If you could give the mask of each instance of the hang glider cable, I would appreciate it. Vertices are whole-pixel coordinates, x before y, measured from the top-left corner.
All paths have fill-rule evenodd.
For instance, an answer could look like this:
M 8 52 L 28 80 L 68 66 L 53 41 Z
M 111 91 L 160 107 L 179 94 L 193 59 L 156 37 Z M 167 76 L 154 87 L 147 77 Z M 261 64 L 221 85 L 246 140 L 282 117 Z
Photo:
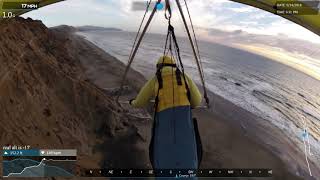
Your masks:
M 133 45 L 134 49 L 131 54 L 131 57 L 130 55 L 124 74 L 121 83 L 119 92 L 117 98 L 116 96 L 116 101 L 120 106 L 119 99 L 122 93 L 124 84 L 126 82 L 126 78 L 129 70 L 140 45 L 145 34 L 155 14 L 157 10 L 157 5 L 159 2 L 160 4 L 162 0 L 157 0 L 157 4 L 155 5 L 145 26 L 136 44 L 137 45 Z M 146 13 L 148 10 L 149 9 L 146 9 Z M 142 21 L 141 25 L 141 27 L 143 23 Z M 137 35 L 138 37 L 139 33 L 139 31 Z
M 202 66 L 201 58 L 198 44 L 194 29 L 194 28 L 188 6 L 186 0 L 185 2 L 190 20 L 193 33 L 194 40 L 195 42 L 194 43 L 187 23 L 187 22 L 185 17 L 179 0 L 176 0 L 177 5 L 185 27 L 192 49 L 201 81 L 203 89 L 204 97 L 206 104 L 206 105 L 209 109 L 210 105 L 206 87 L 204 74 Z M 139 29 L 134 42 L 129 58 L 121 83 L 120 88 L 116 100 L 120 105 L 119 100 L 119 99 L 122 93 L 124 84 L 125 84 L 127 75 L 137 52 L 140 46 L 144 36 L 147 31 L 150 24 L 154 16 L 157 11 L 157 5 L 163 0 L 157 0 L 157 2 L 154 7 L 146 24 L 139 38 L 138 37 L 140 33 L 141 27 L 142 26 L 147 12 L 151 2 L 148 3 L 148 7 L 140 25 Z M 170 23 L 171 15 L 172 11 L 171 9 L 169 0 L 165 0 L 166 5 L 165 16 L 169 21 L 169 28 L 172 28 L 172 30 L 168 29 L 171 33 L 173 29 Z M 177 51 L 178 44 L 174 35 L 173 40 Z M 178 57 L 178 60 L 181 61 L 180 64 L 181 68 L 183 68 L 182 62 L 180 57 Z M 168 35 L 167 33 L 167 37 L 168 39 Z

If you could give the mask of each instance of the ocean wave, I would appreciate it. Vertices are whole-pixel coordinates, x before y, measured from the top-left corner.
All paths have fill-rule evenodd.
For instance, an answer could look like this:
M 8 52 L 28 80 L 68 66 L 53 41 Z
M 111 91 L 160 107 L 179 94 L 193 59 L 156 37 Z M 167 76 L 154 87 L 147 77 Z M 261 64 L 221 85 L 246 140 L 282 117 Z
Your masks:
M 221 50 L 221 53 L 208 51 L 204 52 L 203 60 L 206 62 L 204 68 L 208 89 L 217 94 L 247 110 L 270 122 L 280 129 L 295 141 L 302 151 L 304 147 L 301 137 L 304 127 L 302 119 L 306 117 L 311 136 L 312 149 L 316 149 L 315 155 L 319 156 L 320 150 L 320 103 L 317 97 L 319 97 L 320 83 L 309 78 L 290 68 L 265 59 L 256 59 L 261 57 L 244 53 L 236 50 L 237 57 L 233 57 L 232 53 L 232 49 Z M 116 38 L 115 32 L 111 35 L 105 34 L 98 36 L 94 34 L 83 34 L 86 38 L 122 61 L 127 62 L 125 56 L 131 49 L 132 38 L 128 38 L 120 33 Z M 154 74 L 155 69 L 154 65 L 158 57 L 162 55 L 163 46 L 162 42 L 156 38 L 152 42 L 152 36 L 149 35 L 148 40 L 141 47 L 137 55 L 137 62 L 132 66 L 144 74 L 148 78 Z M 197 69 L 194 63 L 193 55 L 182 47 L 182 57 L 185 64 L 186 71 L 194 77 L 195 81 L 200 82 L 198 75 Z M 249 60 L 241 60 L 241 53 L 246 59 L 253 58 Z

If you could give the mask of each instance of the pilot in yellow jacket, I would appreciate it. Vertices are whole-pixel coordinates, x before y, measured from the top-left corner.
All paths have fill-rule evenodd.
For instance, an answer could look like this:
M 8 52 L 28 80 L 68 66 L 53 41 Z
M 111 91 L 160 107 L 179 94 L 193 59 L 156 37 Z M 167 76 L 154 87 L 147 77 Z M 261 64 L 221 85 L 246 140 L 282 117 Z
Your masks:
M 154 122 L 152 139 L 149 151 L 151 163 L 155 169 L 198 169 L 198 148 L 194 123 L 193 124 L 191 109 L 200 105 L 202 100 L 201 94 L 198 88 L 192 80 L 187 75 L 183 76 L 182 72 L 176 66 L 175 60 L 167 56 L 164 56 L 159 58 L 157 65 L 157 75 L 148 81 L 140 91 L 136 98 L 129 103 L 134 107 L 143 107 L 148 105 L 151 98 L 156 96 L 155 117 Z M 186 79 L 187 84 L 184 83 Z

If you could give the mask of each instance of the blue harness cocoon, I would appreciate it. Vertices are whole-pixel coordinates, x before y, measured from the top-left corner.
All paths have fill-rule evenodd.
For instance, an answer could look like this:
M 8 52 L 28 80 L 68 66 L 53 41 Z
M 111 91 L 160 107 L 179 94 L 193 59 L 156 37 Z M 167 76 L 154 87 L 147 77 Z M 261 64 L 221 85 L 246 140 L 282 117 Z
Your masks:
M 195 125 L 193 120 L 190 106 L 179 106 L 177 107 L 170 108 L 157 113 L 155 117 L 154 123 L 152 140 L 151 140 L 149 152 L 151 161 L 154 169 L 198 169 L 198 150 L 199 146 L 197 143 L 197 133 L 195 127 L 197 128 L 197 125 Z M 186 179 L 198 179 L 195 177 L 191 178 L 183 178 Z

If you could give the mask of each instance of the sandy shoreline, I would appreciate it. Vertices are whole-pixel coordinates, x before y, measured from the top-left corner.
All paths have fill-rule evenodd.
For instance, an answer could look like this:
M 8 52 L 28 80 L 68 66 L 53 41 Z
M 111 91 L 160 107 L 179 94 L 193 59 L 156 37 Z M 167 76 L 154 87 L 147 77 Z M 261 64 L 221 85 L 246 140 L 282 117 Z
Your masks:
M 286 179 L 291 180 L 298 179 L 309 179 L 303 152 L 300 152 L 294 143 L 289 140 L 289 138 L 284 136 L 283 133 L 268 122 L 237 106 L 217 95 L 210 93 L 210 98 L 215 107 L 208 110 L 201 109 L 195 110 L 194 115 L 198 118 L 199 126 L 205 152 L 201 167 L 204 168 L 269 168 L 273 169 L 274 175 L 274 179 Z M 106 53 L 105 61 L 89 59 L 80 60 L 86 70 L 90 80 L 101 88 L 119 86 L 119 71 L 114 68 L 110 68 L 110 64 L 114 64 L 111 67 L 120 66 L 124 64 Z M 139 89 L 145 80 L 141 74 L 137 74 L 129 76 L 131 84 L 135 90 Z M 149 140 L 151 124 L 148 123 L 139 125 L 143 135 Z M 310 164 L 315 177 L 319 177 L 320 173 L 318 169 L 312 164 Z M 95 45 L 87 41 L 87 44 L 93 48 L 97 48 Z M 104 77 L 115 77 L 110 74 L 116 74 L 118 78 L 112 79 Z M 135 93 L 125 95 L 128 97 L 134 97 Z M 302 178 L 295 175 L 297 172 Z
M 236 138 L 241 141 L 242 138 L 246 139 L 246 143 L 238 144 L 238 147 L 230 148 L 231 153 L 238 153 L 244 150 L 243 154 L 239 154 L 239 156 L 248 156 L 248 161 L 252 161 L 246 166 L 252 168 L 251 164 L 254 158 L 257 162 L 256 167 L 262 167 L 260 168 L 272 167 L 276 171 L 281 169 L 285 170 L 285 169 L 289 170 L 292 174 L 298 174 L 304 177 L 303 179 L 314 179 L 308 175 L 307 166 L 303 152 L 299 149 L 295 143 L 291 141 L 289 137 L 285 136 L 283 132 L 278 128 L 277 128 L 268 121 L 263 119 L 242 108 L 235 105 L 221 97 L 210 92 L 211 99 L 214 95 L 215 102 L 215 108 L 208 111 L 201 110 L 201 114 L 196 113 L 196 115 L 202 116 L 204 113 L 217 118 L 211 118 L 215 121 L 219 121 L 228 125 L 231 130 L 236 131 L 236 135 L 232 141 L 237 142 Z M 311 164 L 311 169 L 315 177 L 318 177 L 319 171 L 315 164 Z M 251 157 L 247 155 L 258 151 L 262 151 L 264 152 L 257 157 Z M 243 158 L 238 165 L 242 166 L 242 163 L 246 164 Z M 207 128 L 210 124 L 209 122 L 203 126 Z M 259 165 L 259 160 L 266 161 Z M 276 156 L 272 158 L 266 155 Z M 228 132 L 222 132 L 228 135 Z M 294 179 L 292 176 L 288 179 Z M 264 156 L 266 159 L 262 160 Z M 223 150 L 229 150 L 227 148 Z

